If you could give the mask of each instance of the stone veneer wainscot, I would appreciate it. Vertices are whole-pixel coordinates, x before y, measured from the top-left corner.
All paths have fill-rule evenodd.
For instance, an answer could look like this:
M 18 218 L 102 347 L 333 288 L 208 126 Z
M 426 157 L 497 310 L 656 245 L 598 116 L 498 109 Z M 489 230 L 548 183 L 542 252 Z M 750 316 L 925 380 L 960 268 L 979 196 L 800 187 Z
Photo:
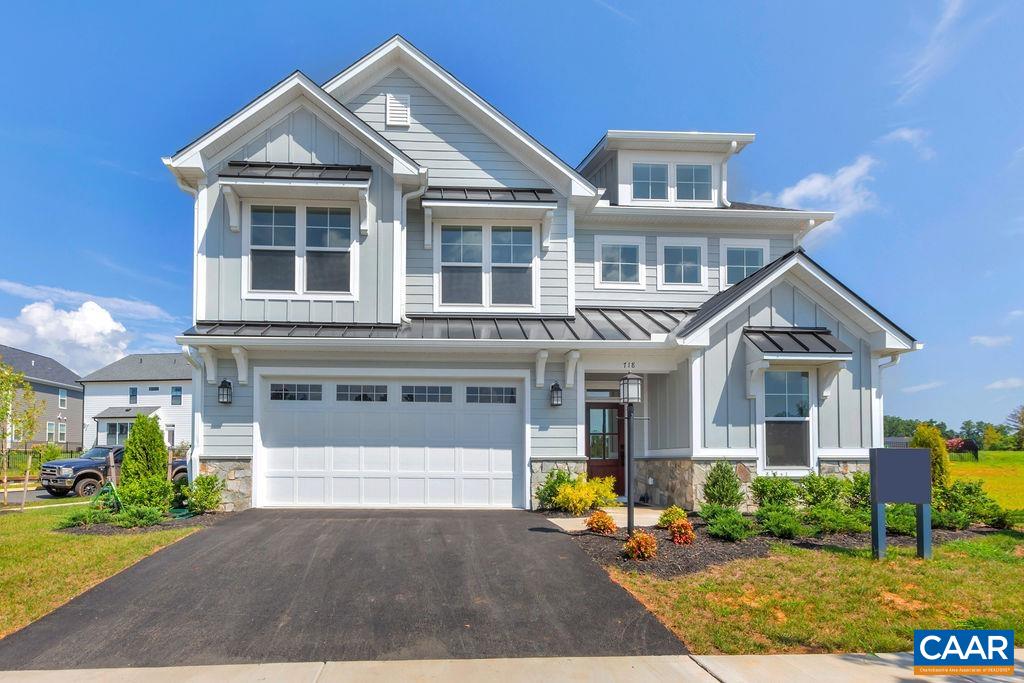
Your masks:
M 252 474 L 251 459 L 246 458 L 232 459 L 223 458 L 209 459 L 200 458 L 200 474 L 207 475 L 211 474 L 217 476 L 223 480 L 225 485 L 222 495 L 221 511 L 238 511 L 247 509 L 251 506 L 252 494 Z

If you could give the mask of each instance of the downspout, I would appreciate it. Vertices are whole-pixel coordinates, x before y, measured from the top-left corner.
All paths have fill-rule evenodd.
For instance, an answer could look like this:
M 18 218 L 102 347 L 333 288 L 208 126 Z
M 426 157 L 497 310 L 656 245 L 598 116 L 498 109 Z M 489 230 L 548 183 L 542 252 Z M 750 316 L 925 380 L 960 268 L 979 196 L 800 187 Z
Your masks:
M 738 142 L 734 140 L 730 144 L 729 150 L 722 159 L 720 167 L 720 193 L 722 206 L 727 208 L 731 206 L 728 200 L 728 180 L 727 176 L 728 170 L 728 161 L 731 156 L 735 154 L 738 148 Z
M 411 322 L 406 313 L 406 280 L 407 224 L 408 202 L 421 196 L 425 193 L 428 185 L 429 173 L 427 169 L 421 169 L 419 173 L 420 183 L 416 189 L 402 195 L 401 202 L 400 250 L 398 267 L 400 268 L 400 274 L 399 281 L 401 289 L 399 294 L 400 310 L 400 320 L 405 323 Z M 432 228 L 424 225 L 424 231 Z
M 887 362 L 879 364 L 878 368 L 880 371 L 896 365 L 900 362 L 901 354 L 892 354 Z

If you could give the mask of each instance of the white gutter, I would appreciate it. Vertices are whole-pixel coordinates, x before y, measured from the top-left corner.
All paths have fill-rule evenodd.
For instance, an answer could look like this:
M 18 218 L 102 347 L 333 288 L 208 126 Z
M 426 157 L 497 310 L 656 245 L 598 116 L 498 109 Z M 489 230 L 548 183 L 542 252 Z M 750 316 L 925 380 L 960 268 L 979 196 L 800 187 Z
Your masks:
M 675 348 L 670 339 L 630 340 L 580 340 L 572 339 L 558 340 L 531 339 L 508 340 L 376 338 L 264 337 L 183 335 L 175 338 L 176 342 L 183 345 L 196 345 L 208 348 L 243 346 L 250 350 L 261 348 L 309 349 L 314 348 L 329 350 L 343 348 L 363 348 L 383 351 L 391 350 L 416 352 L 422 350 L 443 350 L 462 351 L 474 349 L 503 350 L 535 350 L 551 348 L 582 349 L 657 349 L 668 350 Z
M 724 154 L 720 166 L 720 186 L 721 202 L 723 206 L 727 208 L 731 206 L 728 200 L 728 159 L 737 152 L 738 144 L 737 140 L 732 140 L 730 144 L 729 151 Z
M 901 354 L 897 353 L 891 354 L 888 361 L 878 365 L 878 368 L 880 371 L 896 365 L 900 362 Z
M 429 171 L 421 168 L 419 173 L 420 183 L 417 189 L 402 195 L 401 202 L 400 249 L 397 267 L 400 267 L 398 280 L 400 289 L 399 298 L 399 317 L 401 321 L 407 323 L 412 321 L 406 315 L 406 260 L 407 242 L 406 238 L 408 202 L 423 195 L 427 189 L 429 177 Z M 430 226 L 424 225 L 424 230 L 431 230 Z

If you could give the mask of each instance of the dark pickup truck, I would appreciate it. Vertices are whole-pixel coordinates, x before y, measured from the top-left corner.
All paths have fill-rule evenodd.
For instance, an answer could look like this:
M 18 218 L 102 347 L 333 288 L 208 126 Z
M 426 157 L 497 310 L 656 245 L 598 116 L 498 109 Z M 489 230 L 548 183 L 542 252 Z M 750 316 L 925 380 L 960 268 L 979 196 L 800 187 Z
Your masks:
M 116 465 L 122 462 L 124 450 L 123 446 L 96 446 L 77 457 L 46 462 L 41 465 L 40 480 L 45 490 L 52 495 L 58 497 L 67 495 L 73 491 L 80 497 L 88 497 L 94 495 L 107 479 L 107 457 L 112 451 Z M 172 479 L 176 482 L 187 477 L 187 468 L 185 459 L 172 461 Z

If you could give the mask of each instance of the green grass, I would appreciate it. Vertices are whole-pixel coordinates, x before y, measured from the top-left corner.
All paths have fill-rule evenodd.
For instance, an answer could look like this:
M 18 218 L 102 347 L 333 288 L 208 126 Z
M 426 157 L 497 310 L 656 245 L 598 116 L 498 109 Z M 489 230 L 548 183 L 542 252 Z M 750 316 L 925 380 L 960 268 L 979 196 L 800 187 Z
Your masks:
M 42 507 L 64 504 L 87 504 L 91 499 L 87 498 L 83 499 L 76 496 L 68 496 L 70 497 L 36 500 L 29 500 L 26 504 L 25 508 Z M 15 501 L 13 495 L 9 497 L 9 503 L 5 507 L 0 501 L 0 511 L 9 510 L 20 509 L 20 497 Z M 1 502 L 3 497 L 0 497 Z
M 179 528 L 127 535 L 105 536 L 69 535 L 52 531 L 58 520 L 75 508 L 54 508 L 23 513 L 13 512 L 0 513 L 0 638 L 41 617 L 89 588 L 124 569 L 157 550 L 191 533 L 195 528 Z
M 951 461 L 951 469 L 954 479 L 965 480 L 981 479 L 984 483 L 984 489 L 1002 506 L 1011 510 L 1024 510 L 1024 451 L 980 451 L 978 462 Z
M 890 549 L 889 560 L 878 562 L 871 559 L 869 551 L 813 551 L 777 544 L 768 558 L 735 561 L 701 573 L 668 580 L 609 568 L 612 578 L 629 590 L 696 654 L 738 654 L 828 652 L 891 652 L 912 650 L 914 628 L 966 628 L 1015 629 L 1018 647 L 1024 638 L 1024 533 L 1005 531 L 982 538 L 936 546 L 933 561 L 917 560 L 910 549 Z

